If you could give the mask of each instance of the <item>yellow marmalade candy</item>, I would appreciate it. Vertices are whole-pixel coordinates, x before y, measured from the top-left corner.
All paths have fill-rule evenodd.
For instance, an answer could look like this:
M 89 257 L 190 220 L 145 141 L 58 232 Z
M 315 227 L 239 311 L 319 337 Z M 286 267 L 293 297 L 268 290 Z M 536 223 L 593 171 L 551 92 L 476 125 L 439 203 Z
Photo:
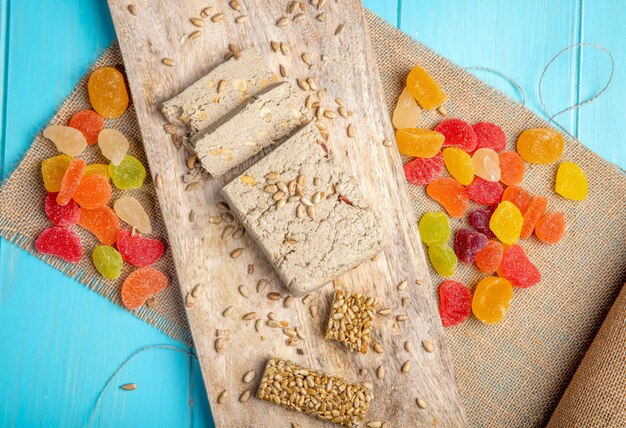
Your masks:
M 409 91 L 421 106 L 427 110 L 432 110 L 444 104 L 447 98 L 446 94 L 430 75 L 421 67 L 417 65 L 410 71 L 407 77 L 407 87 Z
M 588 184 L 586 176 L 584 172 L 577 164 L 570 162 L 562 162 L 558 168 L 555 191 L 565 198 L 572 200 L 585 200 L 588 194 Z
M 531 163 L 540 164 L 550 164 L 556 162 L 562 155 L 564 147 L 564 139 L 562 134 L 555 130 L 544 128 L 537 128 L 535 129 L 528 129 L 522 132 L 518 138 L 516 147 L 517 151 L 524 160 Z
M 488 324 L 492 324 L 500 322 L 504 317 L 509 309 L 512 298 L 512 285 L 508 280 L 498 277 L 487 277 L 480 281 L 475 289 L 472 301 L 472 311 L 476 317 L 481 321 Z
M 494 212 L 490 220 L 489 227 L 499 240 L 505 244 L 510 245 L 514 245 L 519 240 L 523 223 L 523 217 L 518 207 L 510 201 L 503 201 L 498 206 Z
M 63 154 L 46 159 L 42 162 L 42 175 L 45 189 L 49 192 L 59 192 L 64 174 L 73 158 L 68 155 Z
M 110 177 L 108 170 L 108 165 L 102 164 L 88 164 L 90 165 L 86 165 L 83 175 L 83 176 L 87 176 L 93 174 L 95 174 L 100 175 L 104 177 L 109 181 Z
M 448 147 L 443 150 L 444 163 L 451 176 L 461 184 L 466 186 L 472 183 L 474 179 L 474 168 L 472 159 L 468 153 L 461 149 L 456 147 Z
M 415 128 L 407 128 L 396 130 L 396 139 L 400 153 L 408 156 L 424 158 L 431 158 L 438 154 L 444 141 L 444 136 L 438 132 L 430 130 Z

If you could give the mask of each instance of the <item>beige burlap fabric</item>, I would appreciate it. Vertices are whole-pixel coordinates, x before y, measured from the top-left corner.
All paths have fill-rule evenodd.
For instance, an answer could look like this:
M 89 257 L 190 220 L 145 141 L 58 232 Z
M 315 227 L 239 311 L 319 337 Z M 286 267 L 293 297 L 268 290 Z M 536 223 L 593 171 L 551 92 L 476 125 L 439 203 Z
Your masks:
M 473 319 L 447 331 L 458 384 L 470 424 L 479 427 L 521 427 L 540 426 L 547 422 L 626 278 L 626 209 L 623 198 L 626 193 L 626 176 L 616 167 L 598 157 L 576 141 L 568 139 L 564 158 L 581 164 L 589 176 L 591 195 L 585 202 L 568 202 L 557 196 L 552 189 L 556 167 L 530 166 L 523 186 L 532 192 L 550 197 L 549 210 L 563 210 L 568 221 L 568 233 L 563 242 L 555 246 L 542 245 L 533 238 L 522 244 L 543 273 L 542 283 L 528 290 L 515 290 L 512 307 L 504 322 L 495 326 L 485 326 Z M 484 120 L 500 124 L 506 132 L 511 148 L 519 132 L 529 127 L 548 126 L 539 117 L 371 14 L 367 13 L 371 40 L 377 59 L 390 111 L 401 89 L 407 72 L 416 62 L 427 68 L 449 93 L 448 112 L 473 122 Z M 38 233 L 49 224 L 43 213 L 33 207 L 41 206 L 45 194 L 39 176 L 40 161 L 56 153 L 51 143 L 38 136 L 24 159 L 0 192 L 0 233 L 30 252 L 34 252 L 33 242 Z M 166 255 L 158 267 L 170 273 L 172 286 L 159 295 L 153 308 L 143 308 L 135 314 L 170 335 L 187 343 L 191 341 L 175 281 L 172 260 Z M 88 257 L 76 266 L 43 256 L 44 260 L 118 304 L 120 282 L 103 281 L 93 269 Z M 107 124 L 123 131 L 134 143 L 131 152 L 144 161 L 134 112 L 130 109 L 122 118 Z M 64 123 L 74 111 L 87 107 L 84 79 L 51 122 Z M 154 222 L 156 234 L 165 236 L 151 183 L 146 183 L 141 190 L 133 192 L 148 208 Z M 440 210 L 438 206 L 426 197 L 422 188 L 411 186 L 410 191 L 418 217 L 427 210 Z M 455 278 L 473 287 L 480 277 L 474 268 L 461 265 Z M 116 45 L 103 54 L 96 66 L 122 64 L 119 52 Z M 624 364 L 607 367 L 607 377 L 624 379 L 621 388 L 626 384 Z M 434 126 L 442 118 L 434 113 L 424 115 L 423 127 Z M 89 234 L 80 232 L 88 254 L 96 242 Z M 90 147 L 91 160 L 100 159 L 96 149 Z M 443 280 L 433 272 L 435 285 Z M 584 412 L 596 403 L 584 403 Z M 23 216 L 26 206 L 33 215 Z M 582 404 L 569 407 L 579 412 Z M 463 223 L 455 220 L 454 228 Z

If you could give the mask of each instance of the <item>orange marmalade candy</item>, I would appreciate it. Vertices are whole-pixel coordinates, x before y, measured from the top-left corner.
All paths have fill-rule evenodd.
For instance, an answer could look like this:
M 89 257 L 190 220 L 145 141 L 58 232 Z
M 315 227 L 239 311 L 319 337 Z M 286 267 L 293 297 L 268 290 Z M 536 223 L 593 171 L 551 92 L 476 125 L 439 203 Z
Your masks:
M 562 134 L 554 130 L 545 128 L 537 128 L 535 129 L 528 129 L 522 132 L 518 138 L 516 147 L 517 151 L 524 160 L 531 163 L 540 164 L 550 164 L 556 161 L 561 157 L 564 147 L 564 139 Z
M 432 110 L 444 104 L 447 98 L 447 95 L 429 74 L 429 73 L 417 64 L 410 72 L 407 77 L 407 89 L 424 109 L 428 110 Z
M 98 208 L 107 204 L 111 197 L 112 189 L 108 179 L 99 174 L 92 174 L 83 177 L 76 191 L 73 196 L 74 201 L 83 208 L 90 209 Z
M 538 239 L 543 242 L 549 244 L 555 244 L 559 242 L 564 235 L 565 229 L 565 219 L 563 213 L 559 212 L 553 212 L 545 215 L 536 223 L 534 231 Z
M 147 299 L 157 294 L 167 287 L 168 283 L 167 277 L 162 273 L 155 269 L 147 267 L 142 267 L 132 272 L 125 280 L 123 284 L 121 293 L 122 301 L 125 307 L 131 310 L 137 309 L 143 305 Z
M 486 246 L 476 254 L 475 262 L 478 269 L 482 272 L 491 274 L 496 272 L 502 260 L 504 251 L 503 245 L 498 241 L 494 240 L 490 240 Z
M 479 282 L 474 292 L 472 303 L 472 310 L 475 316 L 481 321 L 487 324 L 492 324 L 500 322 L 504 317 L 509 309 L 512 298 L 512 285 L 507 279 L 496 277 L 487 277 Z
M 421 110 L 416 101 L 405 86 L 399 97 L 393 113 L 392 120 L 393 125 L 396 129 L 413 128 L 417 126 L 421 119 Z
M 85 162 L 81 159 L 75 158 L 70 161 L 63 177 L 57 198 L 57 203 L 62 206 L 64 206 L 68 204 L 78 187 L 82 178 L 85 167 Z
M 504 191 L 502 197 L 502 201 L 509 201 L 516 205 L 519 209 L 523 215 L 526 211 L 531 201 L 531 197 L 529 193 L 524 189 L 518 186 L 508 186 Z
M 451 178 L 442 178 L 434 180 L 428 184 L 426 191 L 429 196 L 441 204 L 451 217 L 456 218 L 462 217 L 465 213 L 469 204 L 469 200 L 465 192 L 465 188 L 455 180 Z
M 102 244 L 107 245 L 113 245 L 117 240 L 118 234 L 120 230 L 120 223 L 118 218 L 113 210 L 107 206 L 103 206 L 95 209 L 90 209 L 80 208 L 80 214 L 79 225 L 83 227 L 95 235 Z
M 432 158 L 438 154 L 444 141 L 444 136 L 438 132 L 424 129 L 412 128 L 406 128 L 396 130 L 396 139 L 400 153 L 408 156 L 424 158 Z
M 588 184 L 586 176 L 582 169 L 576 164 L 572 162 L 564 162 L 559 165 L 557 174 L 555 190 L 557 193 L 565 198 L 572 200 L 585 200 L 588 194 Z
M 534 196 L 531 201 L 526 211 L 523 216 L 523 223 L 521 233 L 521 237 L 525 239 L 531 236 L 534 230 L 536 224 L 543 214 L 547 206 L 547 198 L 539 196 Z
M 523 218 L 521 213 L 517 206 L 508 201 L 502 201 L 498 206 L 492 215 L 489 223 L 489 227 L 499 240 L 505 244 L 510 245 L 516 244 L 519 239 L 523 223 Z
M 507 186 L 521 184 L 524 178 L 526 168 L 526 164 L 519 154 L 515 152 L 504 152 L 499 155 L 499 159 L 501 174 L 500 181 Z
M 95 111 L 105 118 L 116 118 L 122 115 L 126 110 L 129 103 L 129 99 L 123 75 L 116 69 L 112 67 L 103 67 L 94 71 L 90 76 L 88 82 L 88 90 L 89 100 Z
M 92 110 L 82 110 L 73 115 L 69 122 L 69 126 L 80 131 L 86 140 L 87 144 L 92 145 L 98 143 L 98 135 L 105 127 L 104 119 L 99 114 Z
M 42 161 L 41 171 L 45 189 L 49 192 L 59 192 L 64 174 L 72 159 L 72 157 L 68 155 L 62 154 Z

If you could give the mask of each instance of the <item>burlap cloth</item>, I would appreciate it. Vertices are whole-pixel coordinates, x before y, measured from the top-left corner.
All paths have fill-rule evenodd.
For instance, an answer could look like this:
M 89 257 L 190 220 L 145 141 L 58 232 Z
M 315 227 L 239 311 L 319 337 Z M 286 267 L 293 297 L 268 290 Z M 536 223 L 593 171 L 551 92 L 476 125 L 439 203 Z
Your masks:
M 540 426 L 547 422 L 626 279 L 626 203 L 626 176 L 614 165 L 602 159 L 574 140 L 568 138 L 564 158 L 581 164 L 589 179 L 590 197 L 584 202 L 565 201 L 552 191 L 556 166 L 529 166 L 523 186 L 531 192 L 549 196 L 549 210 L 563 210 L 568 222 L 567 237 L 557 246 L 544 245 L 532 238 L 522 245 L 543 273 L 543 282 L 529 290 L 515 290 L 512 308 L 503 323 L 488 327 L 473 319 L 446 331 L 464 406 L 471 426 L 516 427 Z M 502 126 L 507 135 L 510 150 L 517 135 L 526 128 L 549 126 L 541 118 L 368 12 L 371 42 L 376 55 L 389 110 L 393 108 L 407 73 L 414 64 L 421 64 L 442 84 L 449 96 L 447 106 L 450 116 L 462 117 L 470 122 L 491 121 Z M 555 426 L 626 426 L 624 403 L 626 380 L 624 337 L 624 298 L 624 291 L 589 352 L 551 422 Z M 104 280 L 93 268 L 89 255 L 97 242 L 91 235 L 77 228 L 86 249 L 86 257 L 75 265 L 35 253 L 33 242 L 39 232 L 50 224 L 42 210 L 45 193 L 40 176 L 41 160 L 57 154 L 53 144 L 38 135 L 24 158 L 0 191 L 0 234 L 120 306 L 119 289 L 121 282 Z M 191 339 L 177 287 L 172 260 L 167 252 L 157 266 L 169 274 L 173 284 L 158 296 L 151 308 L 144 306 L 134 314 L 174 338 L 190 345 Z M 107 126 L 121 130 L 131 141 L 130 153 L 146 163 L 134 111 L 131 107 L 120 119 L 107 121 Z M 77 111 L 88 107 L 84 77 L 50 123 L 64 123 Z M 154 235 L 166 236 L 152 185 L 149 181 L 140 189 L 127 192 L 140 199 L 153 219 Z M 418 217 L 427 210 L 440 210 L 438 206 L 426 196 L 422 188 L 410 184 L 410 191 Z M 123 67 L 118 48 L 114 45 L 103 53 L 94 67 L 108 65 Z M 460 266 L 455 278 L 473 287 L 480 277 L 474 267 Z M 436 113 L 424 114 L 422 126 L 431 127 L 442 118 Z M 88 161 L 105 161 L 94 146 L 85 157 Z M 435 285 L 442 279 L 432 272 Z M 112 200 L 123 194 L 116 190 Z

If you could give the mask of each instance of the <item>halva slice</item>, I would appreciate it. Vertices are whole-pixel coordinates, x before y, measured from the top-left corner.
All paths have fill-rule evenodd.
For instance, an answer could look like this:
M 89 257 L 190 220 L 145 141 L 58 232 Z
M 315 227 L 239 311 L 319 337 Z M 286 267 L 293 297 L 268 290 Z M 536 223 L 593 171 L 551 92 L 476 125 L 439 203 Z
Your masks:
M 360 190 L 358 184 L 344 172 L 335 156 L 329 153 L 314 122 L 310 122 L 273 151 L 223 188 L 221 192 L 240 221 L 274 267 L 281 279 L 295 296 L 304 295 L 322 286 L 378 253 L 386 244 L 378 216 L 374 212 Z
M 213 124 L 216 120 L 225 115 L 251 96 L 269 85 L 278 81 L 278 76 L 271 70 L 260 53 L 254 49 L 245 49 L 238 58 L 234 57 L 216 67 L 209 73 L 192 84 L 179 94 L 162 104 L 161 111 L 169 122 L 180 127 L 186 127 L 187 135 L 191 135 Z
M 349 294 L 340 289 L 336 289 L 333 296 L 325 338 L 329 340 L 334 340 L 343 344 L 350 350 L 362 353 L 367 353 L 368 346 L 370 341 L 374 323 L 376 299 L 370 296 L 363 295 L 359 293 Z
M 215 124 L 193 136 L 191 140 L 191 146 L 195 151 L 204 169 L 214 177 L 218 177 L 255 155 L 264 148 L 289 135 L 295 130 L 311 119 L 311 112 L 304 105 L 304 100 L 288 82 L 282 82 L 272 86 L 248 99 L 244 104 L 232 111 L 225 117 L 218 120 Z

